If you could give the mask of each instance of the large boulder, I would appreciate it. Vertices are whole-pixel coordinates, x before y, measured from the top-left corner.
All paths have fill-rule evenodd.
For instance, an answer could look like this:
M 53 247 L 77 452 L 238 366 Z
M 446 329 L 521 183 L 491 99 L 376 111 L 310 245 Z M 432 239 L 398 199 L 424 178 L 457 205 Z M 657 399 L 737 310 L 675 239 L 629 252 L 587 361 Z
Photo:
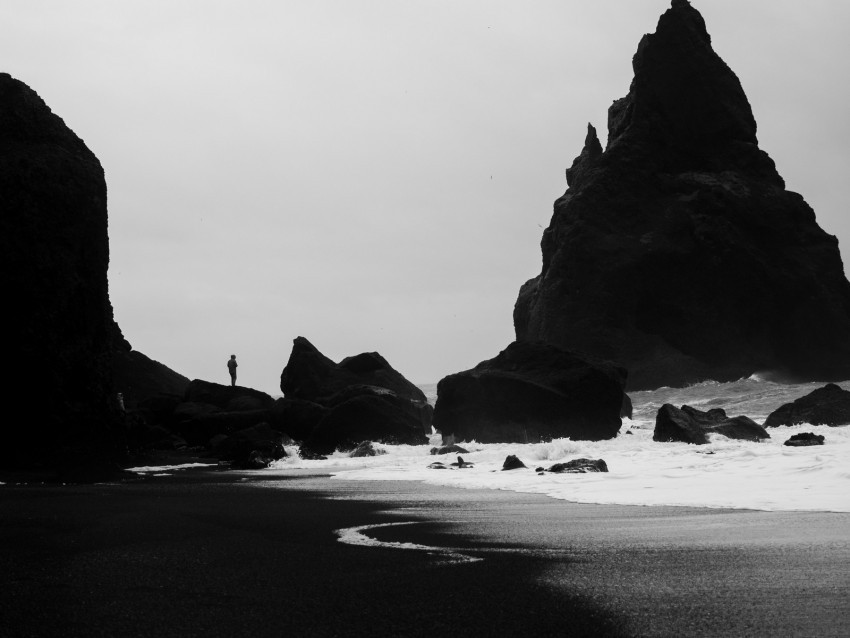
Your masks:
M 673 0 L 671 8 L 661 16 L 655 33 L 643 37 L 633 58 L 634 78 L 627 96 L 614 102 L 608 113 L 608 138 L 604 151 L 593 127 L 589 127 L 584 149 L 567 172 L 568 191 L 555 202 L 551 223 L 542 236 L 542 272 L 522 286 L 513 312 L 517 339 L 541 340 L 618 362 L 629 370 L 629 390 L 683 385 L 706 379 L 735 380 L 759 371 L 775 371 L 800 379 L 840 380 L 850 378 L 850 291 L 835 237 L 819 228 L 812 210 L 798 193 L 788 192 L 770 157 L 758 147 L 755 119 L 738 78 L 713 50 L 702 16 L 685 0 Z
M 475 368 L 445 377 L 438 384 L 433 426 L 443 435 L 444 442 L 474 440 L 482 443 L 503 442 L 528 443 L 567 437 L 576 440 L 596 440 L 614 438 L 622 425 L 620 413 L 623 402 L 626 372 L 613 364 L 587 357 L 541 342 L 514 342 L 493 359 L 479 363 Z
M 32 89 L 5 73 L 0 73 L 0 265 L 3 282 L 4 324 L 4 391 L 22 411 L 6 410 L 3 420 L 4 445 L 0 446 L 0 467 L 55 467 L 66 461 L 82 464 L 110 465 L 123 455 L 124 430 L 113 378 L 112 353 L 114 322 L 108 291 L 109 245 L 107 231 L 107 195 L 103 169 L 97 158 Z
M 286 395 L 272 410 L 272 422 L 296 440 L 302 441 L 302 455 L 313 457 L 330 453 L 337 449 L 350 450 L 365 440 L 387 443 L 424 444 L 431 429 L 432 410 L 423 392 L 394 369 L 378 353 L 365 353 L 344 359 L 338 364 L 326 357 L 305 338 L 299 337 L 294 340 L 290 358 L 281 375 L 281 389 Z
M 806 423 L 813 425 L 826 425 L 831 426 L 850 425 L 850 391 L 844 390 L 836 384 L 828 384 L 823 387 L 780 407 L 769 415 L 764 423 L 765 427 L 790 426 Z
M 670 404 L 664 404 L 657 413 L 653 440 L 659 442 L 683 442 L 697 444 L 708 444 L 710 434 L 720 434 L 728 438 L 753 441 L 757 442 L 771 437 L 764 428 L 745 416 L 729 418 L 723 409 L 715 408 L 705 412 L 686 405 L 678 408 Z

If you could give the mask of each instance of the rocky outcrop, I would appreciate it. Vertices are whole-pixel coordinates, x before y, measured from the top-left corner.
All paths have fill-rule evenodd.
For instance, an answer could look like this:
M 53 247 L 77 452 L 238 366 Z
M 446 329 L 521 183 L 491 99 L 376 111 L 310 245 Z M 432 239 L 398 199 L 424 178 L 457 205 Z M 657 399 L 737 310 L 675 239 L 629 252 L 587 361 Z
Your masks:
M 657 413 L 653 440 L 657 442 L 683 442 L 701 445 L 708 443 L 710 434 L 719 434 L 732 439 L 739 439 L 757 442 L 771 437 L 764 428 L 745 416 L 729 418 L 723 409 L 717 408 L 704 412 L 686 405 L 680 409 L 670 404 L 664 404 Z
M 765 427 L 790 426 L 806 423 L 812 425 L 826 425 L 831 426 L 850 425 L 850 391 L 844 390 L 836 384 L 829 384 L 780 407 L 769 415 L 765 422 Z
M 552 345 L 538 342 L 514 342 L 493 359 L 480 363 L 473 369 L 447 376 L 439 382 L 433 425 L 443 436 L 444 442 L 474 440 L 480 443 L 507 442 L 528 443 L 567 437 L 576 440 L 596 440 L 614 438 L 622 424 L 620 416 L 626 375 L 624 370 L 606 362 L 580 356 Z
M 3 419 L 4 444 L 0 450 L 0 467 L 56 466 L 61 463 L 110 464 L 124 452 L 123 427 L 114 384 L 111 359 L 113 315 L 108 293 L 107 271 L 109 260 L 106 183 L 100 161 L 30 87 L 4 73 L 0 73 L 0 265 L 3 279 L 4 326 L 4 390 L 22 409 L 20 414 L 6 412 Z
M 379 354 L 374 352 L 348 357 L 337 363 L 324 356 L 319 350 L 304 337 L 296 337 L 289 359 L 281 375 L 280 387 L 286 398 L 301 398 L 321 404 L 327 403 L 332 396 L 353 386 L 371 386 L 385 389 L 410 400 L 427 403 L 424 393 L 397 371 Z
M 270 409 L 274 403 L 274 399 L 266 393 L 248 387 L 226 385 L 195 379 L 187 386 L 184 395 L 184 401 L 188 402 L 211 405 L 227 412 L 231 412 Z
M 301 455 L 307 458 L 328 454 L 336 450 L 352 450 L 365 440 L 391 444 L 425 444 L 430 430 L 433 410 L 422 391 L 406 379 L 377 353 L 365 353 L 334 362 L 325 356 L 304 337 L 294 339 L 292 352 L 281 376 L 281 389 L 286 395 L 273 408 L 273 423 L 302 444 Z
M 686 0 L 676 0 L 659 21 L 656 32 L 642 39 L 633 60 L 634 77 L 628 94 L 609 108 L 607 142 L 604 151 L 593 127 L 589 127 L 584 149 L 567 172 L 568 191 L 555 202 L 552 220 L 542 237 L 542 272 L 522 286 L 513 314 L 517 339 L 544 341 L 618 362 L 629 370 L 629 389 L 680 386 L 705 379 L 734 380 L 759 371 L 777 371 L 796 378 L 832 380 L 850 379 L 850 290 L 835 238 L 818 227 L 814 213 L 799 194 L 787 191 L 769 156 L 758 147 L 755 118 L 737 77 L 713 50 L 702 16 Z
M 156 402 L 158 397 L 183 396 L 191 380 L 161 363 L 132 348 L 125 341 L 113 350 L 113 363 L 115 386 L 116 391 L 121 393 L 126 409 L 132 410 L 150 401 Z

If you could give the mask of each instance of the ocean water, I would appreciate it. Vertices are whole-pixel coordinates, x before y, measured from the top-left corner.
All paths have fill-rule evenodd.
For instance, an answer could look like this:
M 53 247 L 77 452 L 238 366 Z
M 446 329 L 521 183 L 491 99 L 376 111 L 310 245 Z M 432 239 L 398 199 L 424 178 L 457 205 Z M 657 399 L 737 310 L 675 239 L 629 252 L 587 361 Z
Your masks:
M 427 466 L 438 460 L 446 464 L 456 460 L 454 455 L 432 456 L 429 448 L 440 445 L 440 435 L 433 435 L 429 446 L 395 446 L 376 444 L 386 454 L 365 458 L 351 458 L 345 453 L 337 453 L 322 461 L 306 461 L 298 457 L 296 447 L 286 449 L 289 456 L 258 472 L 269 473 L 300 468 L 326 472 L 345 480 L 411 480 L 453 488 L 495 489 L 538 494 L 573 502 L 642 505 L 668 505 L 767 510 L 850 511 L 850 426 L 834 427 L 805 425 L 769 429 L 772 438 L 759 443 L 733 440 L 717 435 L 706 445 L 654 442 L 652 438 L 656 412 L 663 403 L 686 404 L 704 410 L 721 406 L 730 417 L 745 415 L 760 423 L 776 408 L 821 387 L 823 383 L 781 384 L 754 377 L 730 383 L 708 382 L 681 389 L 662 388 L 658 390 L 630 393 L 634 407 L 633 420 L 625 419 L 617 439 L 595 442 L 560 439 L 538 444 L 480 444 L 474 441 L 459 444 L 470 452 L 462 457 L 474 467 L 436 470 Z M 582 457 L 606 460 L 609 473 L 568 474 L 538 473 L 534 469 Z M 811 432 L 825 436 L 825 445 L 795 448 L 782 445 L 793 433 Z M 529 469 L 501 471 L 506 455 L 517 455 Z M 436 385 L 421 386 L 432 402 L 436 397 Z M 850 381 L 838 385 L 850 390 Z

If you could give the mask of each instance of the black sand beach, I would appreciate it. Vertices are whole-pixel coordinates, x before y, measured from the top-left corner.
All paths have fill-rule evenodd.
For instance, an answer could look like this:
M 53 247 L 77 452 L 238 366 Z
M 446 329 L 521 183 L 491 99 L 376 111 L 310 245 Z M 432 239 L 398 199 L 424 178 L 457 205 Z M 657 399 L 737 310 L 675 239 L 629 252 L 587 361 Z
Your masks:
M 849 514 L 778 513 L 677 508 L 580 505 L 538 496 L 491 491 L 449 490 L 408 482 L 352 482 L 294 472 L 268 480 L 268 474 L 189 470 L 166 476 L 96 485 L 0 485 L 0 636 L 431 636 L 446 633 L 468 636 L 521 635 L 615 636 L 844 636 L 850 632 L 850 569 Z M 452 549 L 478 561 L 457 561 L 445 553 L 339 543 L 336 529 L 394 522 L 409 524 L 378 528 L 368 533 L 374 539 Z

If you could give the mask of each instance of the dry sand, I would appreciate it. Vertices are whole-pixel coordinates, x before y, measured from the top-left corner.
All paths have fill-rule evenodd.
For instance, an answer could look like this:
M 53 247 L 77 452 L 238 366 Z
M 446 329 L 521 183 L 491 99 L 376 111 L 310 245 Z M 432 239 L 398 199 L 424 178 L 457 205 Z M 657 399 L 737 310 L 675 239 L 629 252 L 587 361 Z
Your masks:
M 342 481 L 295 471 L 269 480 L 264 473 L 187 470 L 173 475 L 94 485 L 7 484 L 0 487 L 0 636 L 434 636 L 446 632 L 466 636 L 521 635 L 607 636 L 848 636 L 850 627 L 850 514 L 767 512 L 574 504 L 538 496 L 492 491 L 446 489 L 409 482 Z M 341 544 L 335 529 L 389 523 L 365 533 L 374 541 L 428 546 L 431 550 Z

